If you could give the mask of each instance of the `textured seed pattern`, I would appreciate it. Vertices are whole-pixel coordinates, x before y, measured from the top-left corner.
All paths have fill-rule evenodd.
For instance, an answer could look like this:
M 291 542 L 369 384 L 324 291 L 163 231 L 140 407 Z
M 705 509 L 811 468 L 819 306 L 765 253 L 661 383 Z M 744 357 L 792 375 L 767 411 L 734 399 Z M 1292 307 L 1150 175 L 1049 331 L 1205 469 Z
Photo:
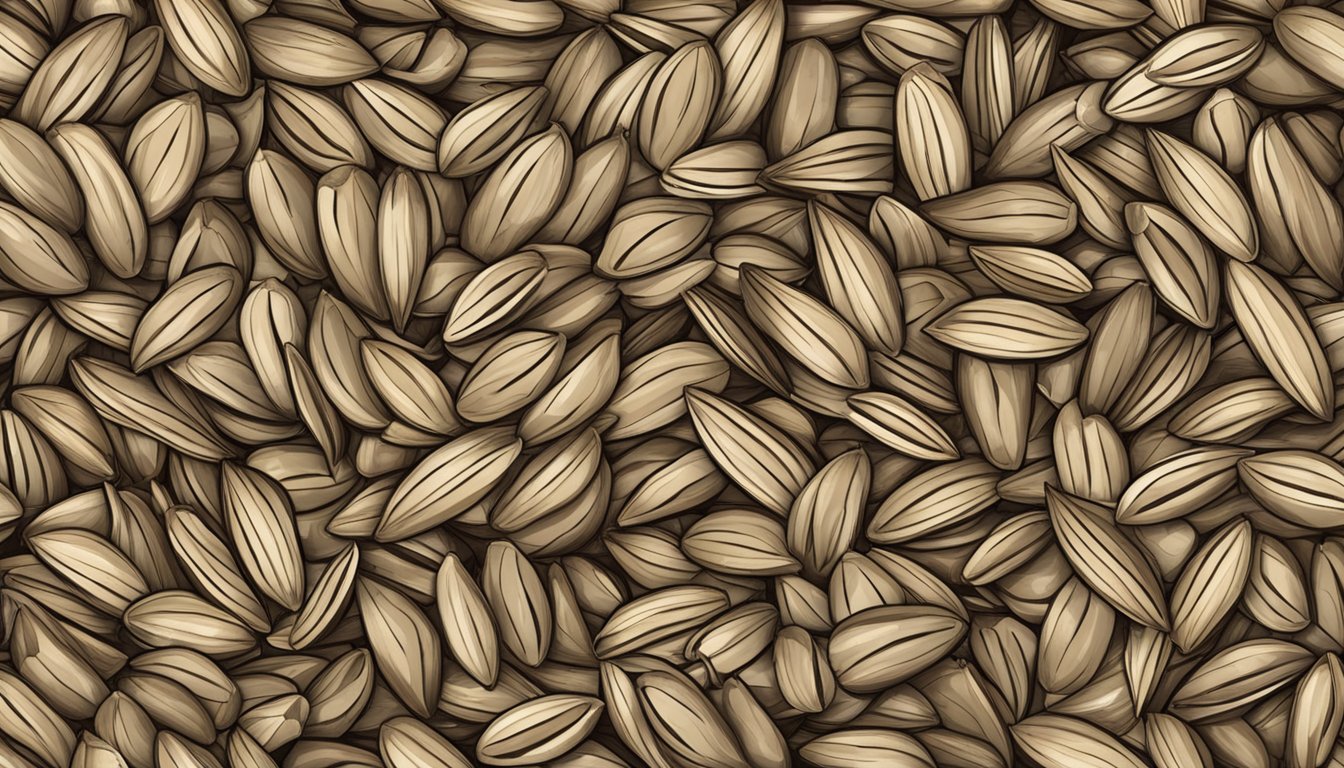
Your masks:
M 1344 768 L 1344 155 L 1344 3 L 1242 0 L 0 0 L 0 766 L 7 768 L 470 768 L 477 765 L 609 768 Z

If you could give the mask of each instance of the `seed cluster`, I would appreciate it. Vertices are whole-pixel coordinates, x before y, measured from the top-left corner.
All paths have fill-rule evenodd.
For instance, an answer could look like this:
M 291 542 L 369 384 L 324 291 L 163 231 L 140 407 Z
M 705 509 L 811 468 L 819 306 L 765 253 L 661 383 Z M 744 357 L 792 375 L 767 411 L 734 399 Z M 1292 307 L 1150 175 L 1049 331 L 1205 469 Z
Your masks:
M 1338 185 L 1344 173 L 1344 7 L 1267 0 L 59 0 L 2 0 L 0 37 L 0 764 L 17 768 L 467 768 L 472 765 L 577 768 L 1344 768 L 1344 460 L 1344 222 Z

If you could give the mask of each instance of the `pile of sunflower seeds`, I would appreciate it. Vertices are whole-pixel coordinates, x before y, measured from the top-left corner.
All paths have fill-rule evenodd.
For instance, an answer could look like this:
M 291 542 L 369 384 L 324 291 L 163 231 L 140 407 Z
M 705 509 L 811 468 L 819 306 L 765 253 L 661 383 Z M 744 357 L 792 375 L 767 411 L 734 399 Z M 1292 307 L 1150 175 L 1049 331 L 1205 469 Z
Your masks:
M 0 765 L 16 768 L 360 767 L 817 768 L 1344 768 L 1344 421 L 1343 6 L 1247 0 L 0 0 Z

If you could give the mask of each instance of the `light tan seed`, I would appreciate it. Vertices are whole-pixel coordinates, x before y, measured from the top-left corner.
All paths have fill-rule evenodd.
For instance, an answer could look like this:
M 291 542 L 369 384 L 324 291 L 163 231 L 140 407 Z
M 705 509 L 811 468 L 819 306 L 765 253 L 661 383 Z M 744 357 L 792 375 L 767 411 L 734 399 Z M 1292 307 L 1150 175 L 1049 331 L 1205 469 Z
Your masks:
M 486 727 L 476 748 L 477 758 L 488 765 L 528 765 L 557 758 L 573 750 L 594 728 L 605 705 L 600 701 L 591 697 L 563 694 L 556 694 L 531 700 L 500 715 Z
M 209 656 L 229 656 L 249 651 L 255 647 L 256 639 L 247 627 L 231 615 L 189 592 L 177 590 L 168 590 L 154 593 L 136 602 L 127 609 L 122 620 L 136 639 L 152 647 L 166 648 L 179 646 L 198 651 Z
M 16 671 L 46 700 L 65 717 L 78 720 L 91 718 L 111 691 L 97 671 L 74 646 L 66 633 L 58 634 L 57 626 L 34 618 L 29 612 L 19 609 L 10 628 L 10 650 Z
M 549 651 L 553 630 L 552 616 L 548 596 L 535 567 L 512 542 L 495 542 L 487 550 L 481 578 L 482 593 L 492 612 L 502 645 L 521 662 L 532 667 L 540 665 Z
M 13 109 L 13 117 L 41 133 L 61 122 L 79 122 L 95 107 L 116 74 L 116 64 L 121 59 L 131 24 L 125 17 L 109 15 L 84 25 L 63 40 L 48 53 L 32 75 Z
M 753 266 L 742 270 L 741 288 L 746 310 L 753 323 L 767 336 L 803 365 L 825 380 L 842 387 L 863 388 L 869 384 L 868 364 L 862 341 L 854 329 L 834 311 L 813 297 L 784 283 Z
M 232 315 L 243 297 L 244 279 L 237 269 L 229 266 L 214 266 L 194 271 L 176 281 L 152 304 L 148 306 L 137 325 L 129 348 L 133 369 L 138 373 L 188 352 L 221 329 Z
M 637 682 L 638 700 L 653 731 L 654 741 L 664 752 L 675 756 L 679 762 L 706 761 L 711 765 L 735 766 L 744 764 L 741 748 L 722 716 L 700 689 L 682 674 L 672 671 L 654 671 L 640 675 Z
M 224 6 L 216 0 L 191 0 L 185 3 L 177 3 L 155 0 L 156 15 L 162 22 L 167 40 L 178 60 L 196 77 L 208 85 L 232 96 L 238 97 L 246 95 L 251 85 L 251 67 L 248 52 L 237 29 Z
M 708 453 L 724 472 L 756 500 L 778 515 L 785 515 L 795 499 L 814 471 L 814 462 L 789 436 L 774 425 L 730 402 L 693 388 L 686 393 L 687 404 L 696 432 Z M 754 451 L 743 450 L 748 445 L 757 447 Z
M 599 659 L 609 659 L 633 652 L 697 628 L 728 607 L 728 596 L 717 588 L 698 586 L 680 586 L 653 591 L 622 605 L 614 611 L 594 638 L 594 649 Z
M 84 200 L 74 178 L 51 147 L 41 135 L 22 123 L 12 120 L 0 120 L 0 134 L 4 139 L 0 152 L 5 160 L 0 166 L 0 184 L 22 207 L 50 224 L 68 232 L 78 231 L 84 220 Z
M 204 162 L 206 146 L 205 114 L 198 96 L 193 94 L 160 103 L 144 113 L 131 129 L 124 154 L 128 176 L 138 193 L 147 220 L 151 225 L 165 218 L 186 201 Z
M 1088 330 L 1066 315 L 1023 300 L 1002 298 L 984 298 L 960 304 L 936 319 L 926 330 L 935 338 L 966 353 L 988 358 L 1023 360 L 1050 357 L 1072 350 L 1087 340 Z
M 274 16 L 250 20 L 242 29 L 253 64 L 263 74 L 298 85 L 322 87 L 347 83 L 377 71 L 378 65 L 364 48 L 355 40 L 339 32 L 304 20 Z
M 683 535 L 681 547 L 688 557 L 710 570 L 731 575 L 758 576 L 780 575 L 799 572 L 801 565 L 788 551 L 783 524 L 770 515 L 745 509 L 712 512 L 694 523 Z
M 167 534 L 173 550 L 189 577 L 198 589 L 257 631 L 266 632 L 270 631 L 270 621 L 261 603 L 244 577 L 241 569 L 225 541 L 212 530 L 198 514 L 184 507 L 174 507 L 165 512 Z
M 1014 741 L 1020 749 L 1045 768 L 1063 768 L 1068 765 L 1082 768 L 1139 768 L 1144 762 L 1121 742 L 1105 731 L 1085 721 L 1070 717 L 1050 714 L 1039 714 L 1028 718 L 1011 727 Z
M 1238 260 L 1251 261 L 1259 250 L 1258 232 L 1245 197 L 1228 175 L 1207 156 L 1193 147 L 1164 133 L 1151 130 L 1146 134 L 1154 170 L 1164 192 L 1174 207 L 1188 218 L 1193 225 L 1217 247 Z
M 341 166 L 322 176 L 318 183 L 315 200 L 318 235 L 333 277 L 344 296 L 376 319 L 385 319 L 388 315 L 385 296 L 379 285 L 380 277 L 376 254 L 378 188 L 369 173 L 350 166 Z
M 90 406 L 71 391 L 59 387 L 38 385 L 12 390 L 11 403 L 15 411 L 46 436 L 56 450 L 70 463 L 96 477 L 111 479 L 115 476 L 113 451 L 110 438 L 104 426 Z
M 886 69 L 896 75 L 914 67 L 922 60 L 926 61 L 940 74 L 951 77 L 961 71 L 965 41 L 960 32 L 936 20 L 915 15 L 891 14 L 865 24 L 862 29 L 863 43 L 869 54 Z
M 546 131 L 521 142 L 497 164 L 477 189 L 464 215 L 461 232 L 461 244 L 464 249 L 491 263 L 512 252 L 536 233 L 558 207 L 569 182 L 573 168 L 572 149 L 567 135 L 555 125 Z
M 853 692 L 877 692 L 914 676 L 947 655 L 965 636 L 968 627 L 961 618 L 947 610 L 929 605 L 896 605 L 871 608 L 851 616 L 836 627 L 827 651 L 839 685 Z
M 896 93 L 894 123 L 898 149 L 904 170 L 921 200 L 929 200 L 963 191 L 970 186 L 972 167 L 970 135 L 964 118 L 947 79 L 925 60 L 906 70 L 901 76 Z
M 390 768 L 409 768 L 421 766 L 436 768 L 470 768 L 471 762 L 458 748 L 426 724 L 409 717 L 397 717 L 383 723 L 379 730 L 379 754 Z
M 1137 622 L 1159 629 L 1166 629 L 1169 623 L 1166 603 L 1157 577 L 1149 563 L 1135 545 L 1129 542 L 1109 520 L 1109 510 L 1089 501 L 1047 488 L 1047 500 L 1052 522 L 1062 550 L 1080 577 L 1096 592 L 1101 595 L 1118 610 Z
M 271 80 L 266 91 L 268 124 L 288 151 L 310 168 L 319 173 L 329 172 L 348 164 L 367 169 L 372 166 L 374 159 L 368 143 L 351 117 L 339 103 L 318 92 Z
M 48 766 L 68 765 L 76 747 L 76 737 L 73 731 L 47 703 L 20 678 L 8 671 L 0 670 L 0 731 L 26 749 Z
M 315 214 L 315 189 L 312 181 L 296 162 L 277 152 L 261 149 L 253 157 L 246 170 L 247 198 L 263 239 L 275 257 L 286 267 L 310 279 L 325 277 L 326 269 L 321 258 Z
M 912 736 L 898 731 L 878 728 L 849 728 L 821 735 L 802 745 L 798 751 L 808 762 L 823 768 L 839 768 L 843 766 L 870 764 L 890 765 L 894 768 L 930 768 L 935 765 L 932 757 L 924 746 Z
M 29 538 L 29 545 L 42 561 L 64 578 L 75 584 L 93 605 L 113 614 L 121 613 L 132 603 L 146 595 L 150 591 L 143 576 L 123 553 L 105 539 L 92 533 L 77 529 L 52 530 Z
M 1196 723 L 1216 719 L 1245 705 L 1257 702 L 1294 681 L 1313 664 L 1314 656 L 1309 650 L 1290 642 L 1272 639 L 1244 641 L 1215 653 L 1193 670 L 1175 691 L 1169 707 L 1170 711 L 1188 722 Z
M 223 468 L 222 494 L 228 528 L 237 548 L 244 568 L 265 594 L 291 610 L 297 609 L 302 602 L 304 591 L 304 579 L 301 554 L 292 505 L 287 493 L 268 477 L 250 468 L 227 464 Z
M 821 137 L 766 167 L 759 178 L 765 185 L 807 194 L 814 194 L 830 192 L 869 195 L 889 194 L 892 189 L 893 167 L 893 150 L 892 135 L 887 131 L 858 128 L 833 132 Z
M 1239 478 L 1255 499 L 1277 515 L 1297 525 L 1313 528 L 1333 526 L 1334 499 L 1344 491 L 1344 472 L 1338 464 L 1317 453 L 1291 449 L 1263 453 L 1241 459 L 1238 463 Z
M 1172 625 L 1172 639 L 1182 653 L 1191 651 L 1212 635 L 1218 624 L 1235 605 L 1244 590 L 1251 567 L 1253 533 L 1249 521 L 1232 521 L 1213 534 L 1201 549 L 1195 553 L 1176 582 L 1171 597 Z
M 1153 54 L 1149 61 L 1148 77 L 1159 84 L 1186 87 L 1219 86 L 1233 81 L 1251 67 L 1262 52 L 1264 44 L 1263 35 L 1252 26 L 1230 25 L 1212 25 L 1185 31 L 1171 38 Z
M 47 135 L 48 141 L 69 167 L 85 200 L 85 232 L 100 261 L 119 277 L 128 278 L 140 273 L 147 256 L 148 232 L 144 210 L 135 190 L 112 146 L 96 130 L 82 124 L 65 123 L 52 128 Z
M 1202 766 L 1212 766 L 1212 759 L 1202 739 L 1192 728 L 1173 716 L 1161 713 L 1152 713 L 1145 719 L 1145 744 L 1156 765 L 1160 768 L 1174 768 L 1181 765 Z
M 442 663 L 442 651 L 438 634 L 421 609 L 402 592 L 365 577 L 360 577 L 355 586 L 362 620 L 372 653 L 379 670 L 391 689 L 404 704 L 422 717 L 428 717 L 439 694 Z
M 807 574 L 815 576 L 827 576 L 854 542 L 861 524 L 862 508 L 871 485 L 872 470 L 870 461 L 862 451 L 851 450 L 836 457 L 820 468 L 798 494 L 789 513 L 786 538 L 790 551 L 798 558 Z
M 1200 508 L 1217 500 L 1234 485 L 1233 470 L 1241 459 L 1249 455 L 1242 449 L 1210 447 L 1180 451 L 1154 464 L 1129 485 L 1119 500 L 1115 513 L 1116 522 L 1127 524 L 1140 524 L 1164 522 L 1194 513 Z
M 422 171 L 437 171 L 436 149 L 447 122 L 447 117 L 435 103 L 414 90 L 379 79 L 360 79 L 346 86 L 343 91 L 345 105 L 363 135 L 378 152 L 403 166 Z
M 1293 697 L 1292 712 L 1288 720 L 1285 744 L 1285 764 L 1296 767 L 1326 764 L 1333 749 L 1331 736 L 1337 736 L 1344 718 L 1344 668 L 1337 653 L 1324 653 L 1299 682 Z
M 1274 31 L 1285 52 L 1310 72 L 1338 87 L 1344 84 L 1344 60 L 1339 55 L 1335 46 L 1344 34 L 1344 20 L 1337 13 L 1324 9 L 1292 9 L 1281 17 L 1276 16 L 1274 20 Z
M 1028 245 L 1052 244 L 1068 236 L 1077 227 L 1078 207 L 1056 187 L 1044 182 L 1006 181 L 982 185 L 957 194 L 924 203 L 921 210 L 932 222 L 954 235 L 971 240 L 983 240 Z
M 1308 625 L 1310 612 L 1307 586 L 1302 567 L 1284 543 L 1272 536 L 1258 535 L 1255 540 L 1250 569 L 1242 603 L 1249 615 L 1262 624 L 1276 631 L 1285 632 L 1299 631 Z
M 297 651 L 311 644 L 328 630 L 338 619 L 348 605 L 356 585 L 356 570 L 359 564 L 359 549 L 353 545 L 348 545 L 334 558 L 328 562 L 313 584 L 302 606 L 297 611 L 293 625 L 290 630 L 290 643 Z
M 1051 155 L 1053 151 L 1067 152 L 1077 148 L 1110 129 L 1114 121 L 1101 110 L 1105 84 L 1095 82 L 1063 88 L 1045 97 L 1020 113 L 1005 129 L 995 145 L 985 169 L 992 178 L 1030 177 L 1045 175 L 1051 168 Z

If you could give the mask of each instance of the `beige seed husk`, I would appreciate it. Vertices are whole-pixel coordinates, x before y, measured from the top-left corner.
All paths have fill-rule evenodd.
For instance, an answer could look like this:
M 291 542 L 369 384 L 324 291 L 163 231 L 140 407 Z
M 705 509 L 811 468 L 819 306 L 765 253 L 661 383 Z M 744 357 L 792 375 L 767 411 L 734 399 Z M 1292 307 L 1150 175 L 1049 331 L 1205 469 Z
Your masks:
M 79 229 L 84 219 L 83 198 L 74 178 L 55 152 L 42 136 L 27 126 L 14 120 L 0 120 L 0 133 L 3 137 L 4 162 L 0 167 L 0 185 L 27 210 L 50 224 L 69 232 Z
M 76 746 L 76 736 L 71 729 L 49 705 L 20 678 L 7 671 L 0 670 L 0 730 L 28 750 L 47 765 L 64 765 L 69 763 Z
M 1102 516 L 1106 509 L 1089 501 L 1047 489 L 1047 499 L 1052 520 L 1061 548 L 1080 577 L 1095 591 L 1102 595 L 1118 610 L 1141 624 L 1164 630 L 1169 623 L 1166 606 L 1156 574 L 1137 547 L 1124 538 L 1116 527 Z
M 1248 613 L 1265 626 L 1276 627 L 1281 631 L 1299 631 L 1307 626 L 1309 609 L 1306 580 L 1302 567 L 1291 554 L 1284 543 L 1272 536 L 1262 535 L 1256 538 L 1247 584 L 1242 599 Z
M 403 593 L 367 578 L 360 578 L 356 585 L 356 593 L 365 630 L 370 638 L 370 647 L 379 670 L 389 686 L 401 701 L 422 717 L 428 715 L 439 692 L 442 661 L 441 641 L 423 611 Z
M 1217 247 L 1239 261 L 1250 261 L 1259 248 L 1258 233 L 1245 198 L 1226 173 L 1201 152 L 1179 140 L 1160 132 L 1151 130 L 1146 134 L 1154 170 L 1165 194 L 1175 208 L 1186 216 L 1195 227 Z
M 854 129 L 834 132 L 821 137 L 766 167 L 759 176 L 763 184 L 806 194 L 833 193 L 849 193 L 861 195 L 878 195 L 891 192 L 893 172 L 892 137 L 889 132 L 869 129 Z
M 122 167 L 114 149 L 102 135 L 90 127 L 80 123 L 63 123 L 49 130 L 46 138 L 71 171 L 85 201 L 84 227 L 90 243 L 104 265 L 119 277 L 128 278 L 140 273 L 147 255 L 148 230 L 144 210 L 126 170 Z
M 140 372 L 188 352 L 217 331 L 225 324 L 243 297 L 243 280 L 238 270 L 228 266 L 216 266 L 197 270 L 176 281 L 152 304 L 146 308 L 131 340 L 129 352 L 134 371 Z
M 903 72 L 896 93 L 894 127 L 904 171 L 922 201 L 961 192 L 970 186 L 971 164 L 970 138 L 965 121 L 947 80 L 926 60 Z
M 205 117 L 199 97 L 194 94 L 160 103 L 144 113 L 132 128 L 128 137 L 124 156 L 128 175 L 139 196 L 146 217 L 150 225 L 159 222 L 186 200 L 205 160 L 206 130 Z
M 1062 768 L 1067 765 L 1092 767 L 1115 766 L 1126 768 L 1142 766 L 1142 761 L 1117 739 L 1103 730 L 1085 721 L 1061 715 L 1041 714 L 1023 720 L 1012 727 L 1013 738 L 1018 747 L 1045 768 Z
M 46 436 L 53 446 L 67 461 L 93 476 L 111 480 L 115 477 L 111 440 L 98 416 L 87 403 L 69 390 L 57 387 L 39 385 L 16 389 L 11 395 L 11 402 L 15 411 Z
M 92 717 L 99 705 L 110 693 L 108 687 L 93 666 L 49 625 L 20 609 L 11 626 L 11 648 L 16 671 L 63 716 L 80 720 Z
M 1294 694 L 1291 714 L 1287 725 L 1285 760 L 1288 764 L 1299 766 L 1326 762 L 1333 748 L 1329 738 L 1339 733 L 1344 711 L 1344 669 L 1337 654 L 1328 652 L 1320 657 L 1316 663 L 1301 679 Z
M 1344 32 L 1344 22 L 1338 14 L 1324 9 L 1315 10 L 1297 9 L 1275 18 L 1274 29 L 1286 53 L 1312 73 L 1337 86 L 1344 82 L 1344 64 L 1336 52 L 1329 50 Z
M 1240 25 L 1212 25 L 1198 29 L 1185 31 L 1169 39 L 1149 60 L 1148 78 L 1160 84 L 1187 87 L 1217 86 L 1233 81 L 1253 65 L 1261 52 L 1264 44 L 1263 34 L 1251 27 Z
M 966 623 L 946 609 L 917 605 L 896 605 L 870 608 L 850 617 L 836 627 L 828 651 L 831 665 L 841 686 L 855 692 L 879 691 L 914 676 L 947 654 L 965 636 Z M 879 642 L 880 637 L 889 638 Z
M 168 42 L 179 61 L 196 77 L 208 85 L 232 96 L 244 96 L 248 92 L 251 76 L 249 55 L 239 30 L 229 18 L 226 8 L 216 0 L 191 0 L 185 4 L 156 0 L 154 5 L 157 15 L 162 21 Z
M 262 73 L 293 84 L 308 86 L 332 86 L 349 82 L 377 71 L 377 64 L 365 49 L 350 37 L 305 20 L 281 17 L 264 17 L 247 22 L 242 29 L 254 66 Z
M 373 157 L 368 143 L 360 133 L 351 116 L 335 101 L 315 91 L 275 82 L 268 85 L 266 109 L 279 141 L 308 167 L 318 172 L 328 172 L 347 164 L 368 168 L 373 164 Z
M 831 51 L 816 39 L 805 39 L 790 45 L 784 50 L 773 87 L 772 106 L 767 115 L 763 143 L 770 157 L 776 159 L 789 155 L 828 132 L 835 121 L 840 91 L 838 67 Z
M 181 646 L 211 656 L 231 656 L 248 651 L 255 647 L 257 641 L 248 628 L 232 616 L 187 591 L 169 590 L 152 594 L 131 605 L 124 615 L 126 626 L 137 639 L 152 647 L 168 647 Z
M 488 262 L 496 261 L 527 241 L 559 206 L 573 167 L 572 149 L 568 136 L 556 126 L 519 144 L 494 167 L 474 196 L 464 215 L 461 232 L 461 247 Z
M 595 725 L 605 704 L 591 697 L 565 694 L 555 694 L 531 700 L 500 715 L 487 726 L 477 746 L 476 755 L 484 763 L 491 765 L 528 765 L 540 760 L 550 760 L 568 753 L 583 740 Z
M 760 418 L 727 401 L 693 388 L 686 393 L 687 405 L 696 431 L 710 456 L 716 460 L 722 470 L 750 495 L 777 514 L 784 515 L 813 471 L 813 461 L 790 437 L 768 421 Z M 752 461 L 748 463 L 733 459 L 742 445 L 761 446 L 761 452 L 752 454 Z
M 1228 298 L 1230 308 L 1247 342 L 1265 364 L 1266 368 L 1284 390 L 1310 413 L 1324 420 L 1333 410 L 1334 392 L 1327 382 L 1328 371 L 1318 339 L 1310 327 L 1300 306 L 1275 278 L 1253 265 L 1229 262 L 1227 266 Z
M 183 569 L 200 590 L 245 622 L 256 631 L 269 632 L 270 622 L 260 601 L 246 581 L 226 542 L 211 529 L 200 516 L 186 508 L 171 508 L 165 512 L 167 535 Z
M 986 357 L 1014 360 L 1027 360 L 1050 357 L 1072 350 L 1087 340 L 1088 330 L 1066 315 L 1023 300 L 999 298 L 985 298 L 967 302 L 938 317 L 926 331 L 935 338 L 961 351 Z
M 379 752 L 386 764 L 399 768 L 403 766 L 434 766 L 438 768 L 468 768 L 471 764 L 466 756 L 451 743 L 425 724 L 410 717 L 399 717 L 386 721 L 379 730 Z
M 246 170 L 247 196 L 264 242 L 277 260 L 287 268 L 312 278 L 319 278 L 327 272 L 321 263 L 314 213 L 314 185 L 294 160 L 275 152 L 259 150 Z
M 1196 552 L 1175 584 L 1172 595 L 1172 638 L 1179 650 L 1186 652 L 1196 647 L 1210 635 L 1218 622 L 1231 610 L 1242 593 L 1250 570 L 1252 537 L 1251 525 L 1243 520 L 1229 523 L 1214 534 L 1200 551 Z
M 740 765 L 743 761 L 740 746 L 722 716 L 705 695 L 686 677 L 674 671 L 652 671 L 639 676 L 637 680 L 638 699 L 653 731 L 654 743 L 683 762 L 700 756 L 716 765 Z
M 963 570 L 963 576 L 969 583 L 981 583 L 993 578 L 1006 576 L 1025 564 L 1030 563 L 1038 554 L 1046 553 L 1046 559 L 1051 559 L 1050 540 L 1044 536 L 1047 520 L 1043 511 L 1019 515 L 995 528 L 980 546 L 972 553 Z
M 22 94 L 13 106 L 13 116 L 40 133 L 59 123 L 80 121 L 92 111 L 116 74 L 115 63 L 119 61 L 126 44 L 131 22 L 124 17 L 111 15 L 85 24 L 46 54 L 27 82 Z
M 1077 206 L 1054 186 L 1045 182 L 1005 181 L 973 188 L 960 193 L 928 202 L 922 208 L 924 215 L 951 234 L 971 240 L 992 240 L 1030 245 L 1051 244 L 1063 239 L 1073 232 L 1077 224 Z
M 697 627 L 727 608 L 727 595 L 717 588 L 701 586 L 684 586 L 669 588 L 651 592 L 618 608 L 610 617 L 594 637 L 594 648 L 598 657 L 605 660 L 631 652 Z
M 524 664 L 534 667 L 540 665 L 548 653 L 553 630 L 549 600 L 535 567 L 514 544 L 497 541 L 487 549 L 481 580 L 484 597 L 491 610 L 503 646 Z
M 742 294 L 747 314 L 763 333 L 816 375 L 840 387 L 863 388 L 869 383 L 869 371 L 862 341 L 851 325 L 824 303 L 756 268 L 742 270 Z
M 1092 138 L 1109 130 L 1114 122 L 1101 109 L 1104 86 L 1101 82 L 1065 88 L 1048 95 L 1024 111 L 1005 127 L 995 146 L 986 166 L 986 172 L 996 178 L 1041 176 L 1049 170 L 1051 152 L 1055 150 L 1067 152 L 1084 144 Z
M 1287 641 L 1265 639 L 1244 641 L 1218 652 L 1193 670 L 1174 693 L 1170 706 L 1172 713 L 1190 722 L 1196 723 L 1235 711 L 1243 705 L 1256 702 L 1290 683 L 1313 663 L 1314 657 L 1307 649 Z M 1263 666 L 1259 663 L 1248 663 L 1251 658 L 1273 663 Z
M 282 489 L 268 477 L 248 468 L 226 463 L 223 470 L 222 494 L 229 531 L 238 547 L 243 566 L 265 594 L 293 611 L 302 601 L 304 582 L 301 554 L 293 518 L 292 505 Z
M 413 90 L 379 80 L 360 79 L 343 88 L 343 102 L 362 133 L 376 150 L 405 167 L 425 171 L 437 169 L 436 153 L 437 137 L 443 132 L 447 119 L 439 107 Z

